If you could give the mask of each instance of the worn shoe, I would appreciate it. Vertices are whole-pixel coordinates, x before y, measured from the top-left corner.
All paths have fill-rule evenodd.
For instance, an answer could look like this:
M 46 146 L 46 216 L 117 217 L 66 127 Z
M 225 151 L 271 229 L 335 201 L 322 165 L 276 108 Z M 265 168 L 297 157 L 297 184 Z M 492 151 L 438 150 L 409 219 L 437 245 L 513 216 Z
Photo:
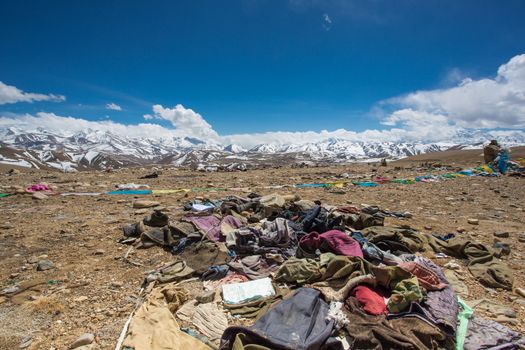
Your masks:
M 123 226 L 123 230 L 124 236 L 129 237 L 139 237 L 145 230 L 144 224 L 141 220 L 140 222 L 133 224 Z
M 162 227 L 168 225 L 169 219 L 168 215 L 157 210 L 154 210 L 154 212 L 143 220 L 145 225 L 153 227 Z

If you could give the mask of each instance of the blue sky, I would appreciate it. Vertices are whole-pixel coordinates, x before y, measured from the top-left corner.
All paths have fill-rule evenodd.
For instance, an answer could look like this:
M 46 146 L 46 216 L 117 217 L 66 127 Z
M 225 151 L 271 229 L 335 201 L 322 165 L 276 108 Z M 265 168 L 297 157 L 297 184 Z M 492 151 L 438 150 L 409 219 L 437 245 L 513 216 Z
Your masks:
M 0 104 L 0 112 L 6 115 L 45 112 L 91 120 L 110 119 L 118 123 L 131 124 L 143 123 L 155 104 L 170 108 L 180 104 L 198 113 L 221 135 L 275 131 L 298 131 L 386 129 L 394 122 L 383 121 L 390 108 L 376 112 L 382 101 L 418 91 L 433 91 L 455 87 L 466 77 L 476 80 L 495 77 L 499 67 L 525 51 L 525 1 L 415 1 L 293 0 L 285 1 L 245 0 L 234 1 L 5 1 L 0 4 L 0 82 L 27 92 L 64 95 L 65 101 L 39 101 Z M 166 127 L 177 126 L 168 118 L 149 119 Z M 505 127 L 522 127 L 523 119 L 504 122 Z M 121 106 L 121 111 L 106 109 L 109 102 Z M 484 127 L 490 124 L 477 123 L 475 127 Z M 455 120 L 468 120 L 454 114 Z

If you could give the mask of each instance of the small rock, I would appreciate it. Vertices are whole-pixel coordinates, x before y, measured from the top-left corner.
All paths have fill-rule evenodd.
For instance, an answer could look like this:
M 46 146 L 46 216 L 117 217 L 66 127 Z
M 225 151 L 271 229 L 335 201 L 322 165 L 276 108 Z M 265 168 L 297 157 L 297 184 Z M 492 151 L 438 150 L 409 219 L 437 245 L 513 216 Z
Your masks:
M 139 209 L 134 212 L 136 214 L 145 214 L 149 212 L 149 210 L 147 209 Z
M 212 290 L 204 293 L 196 297 L 196 300 L 200 303 L 205 304 L 203 303 L 208 303 L 213 301 L 215 296 L 215 291 Z
M 115 288 L 119 288 L 123 287 L 124 283 L 123 282 L 115 281 L 110 283 L 110 287 Z
M 456 270 L 457 271 L 461 269 L 461 266 L 458 264 L 452 261 L 447 263 L 444 266 L 444 267 L 452 270 Z
M 14 226 L 10 224 L 6 223 L 2 224 L 0 224 L 0 229 L 4 229 L 6 230 L 14 228 Z
M 33 264 L 38 262 L 38 258 L 36 256 L 32 256 L 28 258 L 27 259 L 27 263 Z
M 13 168 L 9 170 L 8 173 L 10 175 L 20 174 L 20 171 L 17 169 Z
M 518 324 L 518 320 L 505 316 L 501 315 L 497 317 L 496 317 L 495 321 L 501 323 L 507 323 L 515 325 Z
M 101 249 L 97 249 L 94 254 L 97 255 L 101 255 L 105 254 L 105 250 Z
M 30 335 L 23 337 L 19 345 L 19 348 L 22 349 L 29 347 L 32 344 L 33 340 L 32 336 Z
M 155 207 L 160 205 L 160 203 L 155 201 L 147 200 L 138 200 L 133 203 L 133 208 L 139 208 L 137 209 L 146 208 Z
M 525 306 L 525 299 L 521 298 L 518 298 L 514 300 L 514 302 L 523 306 Z
M 493 248 L 495 248 L 499 250 L 494 254 L 498 257 L 500 257 L 503 255 L 509 255 L 511 251 L 510 246 L 507 244 L 500 242 L 494 242 Z
M 74 349 L 75 350 L 93 350 L 95 349 L 95 345 L 93 342 L 92 344 L 86 345 L 81 346 Z
M 479 220 L 477 219 L 470 218 L 467 222 L 472 225 L 477 225 L 479 224 Z
M 19 276 L 21 274 L 19 273 L 12 273 L 11 275 L 10 273 L 10 278 L 13 279 Z
M 42 271 L 49 270 L 54 268 L 54 265 L 52 261 L 48 260 L 40 260 L 37 265 L 37 271 Z
M 515 288 L 514 291 L 516 294 L 520 296 L 525 298 L 525 289 L 521 288 Z
M 495 237 L 502 238 L 508 238 L 509 236 L 509 232 L 495 232 L 494 235 Z
M 428 231 L 432 230 L 432 226 L 427 225 L 425 226 L 424 227 L 425 230 L 430 230 Z
M 525 234 L 520 234 L 518 237 L 518 241 L 521 243 L 525 243 Z
M 412 218 L 413 216 L 413 214 L 407 211 L 408 212 L 403 213 L 403 216 L 406 218 Z
M 459 227 L 455 230 L 459 233 L 463 233 L 467 230 L 466 229 L 462 227 Z
M 77 340 L 70 345 L 70 349 L 75 349 L 80 347 L 83 346 L 91 344 L 94 340 L 95 338 L 94 334 L 90 333 L 84 333 L 84 334 L 80 336 Z
M 41 200 L 46 199 L 49 197 L 43 193 L 39 192 L 36 192 L 32 194 L 32 198 L 34 199 Z
M 74 299 L 75 302 L 82 302 L 88 300 L 88 297 L 86 296 L 81 296 L 79 297 Z
M 18 286 L 10 286 L 12 287 L 8 287 L 0 291 L 0 294 L 6 295 L 13 294 L 19 291 L 20 289 L 20 287 Z

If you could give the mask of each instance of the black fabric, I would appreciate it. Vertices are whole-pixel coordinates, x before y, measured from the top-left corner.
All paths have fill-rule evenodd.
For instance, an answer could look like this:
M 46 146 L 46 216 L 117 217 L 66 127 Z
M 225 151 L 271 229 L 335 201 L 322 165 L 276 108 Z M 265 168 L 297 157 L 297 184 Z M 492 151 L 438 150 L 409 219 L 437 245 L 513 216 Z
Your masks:
M 251 327 L 232 326 L 226 329 L 221 340 L 220 349 L 231 349 L 237 334 L 242 333 L 247 335 L 243 343 L 263 345 L 272 349 L 314 350 L 320 349 L 332 333 L 334 322 L 325 320 L 330 306 L 320 298 L 320 292 L 310 288 L 299 288 L 292 297 L 281 302 L 272 308 L 265 314 Z

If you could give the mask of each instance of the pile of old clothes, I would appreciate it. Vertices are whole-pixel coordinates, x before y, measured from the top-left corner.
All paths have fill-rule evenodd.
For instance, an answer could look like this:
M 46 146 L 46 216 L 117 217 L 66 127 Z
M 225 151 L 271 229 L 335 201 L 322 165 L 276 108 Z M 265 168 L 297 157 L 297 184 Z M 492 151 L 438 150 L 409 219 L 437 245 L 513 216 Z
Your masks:
M 521 335 L 494 321 L 480 318 L 460 299 L 441 268 L 420 253 L 439 253 L 465 260 L 470 271 L 480 283 L 488 287 L 512 289 L 513 273 L 492 248 L 458 237 L 450 237 L 446 240 L 407 227 L 383 227 L 385 216 L 410 217 L 404 213 L 386 211 L 376 207 L 331 206 L 298 198 L 294 195 L 283 196 L 278 194 L 262 196 L 253 193 L 247 198 L 232 196 L 212 201 L 201 200 L 188 203 L 183 216 L 173 221 L 162 211 L 155 211 L 141 221 L 124 227 L 123 242 L 146 248 L 156 245 L 170 251 L 175 256 L 175 261 L 147 274 L 146 281 L 152 290 L 148 299 L 133 320 L 124 345 L 134 349 L 182 349 L 197 342 L 197 348 L 252 349 L 468 349 L 510 349 L 525 345 L 525 340 Z M 183 284 L 196 278 L 202 282 L 202 295 L 192 297 Z M 157 340 L 151 333 L 162 333 Z

